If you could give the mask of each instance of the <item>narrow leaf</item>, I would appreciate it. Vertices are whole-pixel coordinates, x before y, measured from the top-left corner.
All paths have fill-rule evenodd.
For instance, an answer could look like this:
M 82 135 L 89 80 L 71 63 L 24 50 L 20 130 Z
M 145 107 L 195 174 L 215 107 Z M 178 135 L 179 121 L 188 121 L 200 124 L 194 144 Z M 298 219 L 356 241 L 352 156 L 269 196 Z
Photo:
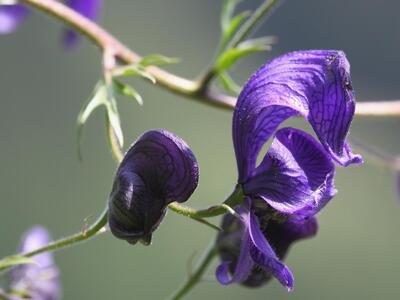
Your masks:
M 153 83 L 153 84 L 157 82 L 156 81 L 155 77 L 148 72 L 140 65 L 136 64 L 131 64 L 133 65 L 129 65 L 117 68 L 113 71 L 113 77 L 125 77 L 135 75 L 143 77 L 147 79 Z
M 37 264 L 36 261 L 31 258 L 23 256 L 17 255 L 13 255 L 15 256 L 9 256 L 1 260 L 0 261 L 0 271 L 2 271 L 6 269 L 16 265 L 31 264 Z
M 219 73 L 219 78 L 225 89 L 231 92 L 235 95 L 238 95 L 240 92 L 242 88 L 238 85 L 226 71 L 223 71 Z
M 96 86 L 90 98 L 86 101 L 78 115 L 77 120 L 77 134 L 78 154 L 80 159 L 82 159 L 81 150 L 81 140 L 83 128 L 88 119 L 93 112 L 99 107 L 103 105 L 106 105 L 107 101 L 107 90 L 103 82 L 99 81 Z
M 143 100 L 140 94 L 131 86 L 123 83 L 114 79 L 114 84 L 115 90 L 120 94 L 129 97 L 134 98 L 137 102 L 138 104 L 142 106 L 143 104 Z
M 215 66 L 215 69 L 218 73 L 224 70 L 228 69 L 233 65 L 240 59 L 247 55 L 255 53 L 264 51 L 271 50 L 271 46 L 274 40 L 270 37 L 265 37 L 256 39 L 248 40 L 241 43 L 236 47 L 227 50 L 220 55 Z
M 224 49 L 238 29 L 245 19 L 250 15 L 250 11 L 244 11 L 232 19 L 222 34 L 222 39 L 220 49 Z
M 107 87 L 107 100 L 106 108 L 109 125 L 113 130 L 117 139 L 120 148 L 122 148 L 124 143 L 123 133 L 122 131 L 119 113 L 113 91 L 113 87 Z
M 178 58 L 172 58 L 168 57 L 158 54 L 153 54 L 143 57 L 142 59 L 139 63 L 142 67 L 153 66 L 160 66 L 168 64 L 174 64 L 179 62 L 181 60 Z
M 221 26 L 222 32 L 226 32 L 228 28 L 230 25 L 232 16 L 235 9 L 235 8 L 240 1 L 241 0 L 223 0 L 223 2 L 221 14 Z

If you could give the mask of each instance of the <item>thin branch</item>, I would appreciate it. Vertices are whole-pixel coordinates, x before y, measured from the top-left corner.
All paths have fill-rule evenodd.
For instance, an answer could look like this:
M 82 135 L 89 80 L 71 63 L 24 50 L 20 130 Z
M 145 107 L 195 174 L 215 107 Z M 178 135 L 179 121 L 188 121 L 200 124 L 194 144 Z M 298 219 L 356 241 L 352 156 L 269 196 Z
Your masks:
M 134 52 L 97 24 L 86 18 L 60 2 L 53 0 L 22 0 L 20 1 L 57 18 L 78 31 L 88 38 L 103 51 L 106 49 L 112 49 L 119 60 L 124 63 L 129 64 L 138 63 L 142 57 Z M 146 70 L 156 78 L 158 84 L 170 91 L 183 96 L 200 101 L 202 103 L 225 109 L 232 110 L 236 102 L 236 98 L 222 94 L 213 92 L 208 89 L 202 89 L 201 82 L 180 77 L 166 71 L 158 67 L 150 66 Z M 384 102 L 358 102 L 356 110 L 356 115 L 361 116 L 393 116 L 400 116 L 400 100 Z

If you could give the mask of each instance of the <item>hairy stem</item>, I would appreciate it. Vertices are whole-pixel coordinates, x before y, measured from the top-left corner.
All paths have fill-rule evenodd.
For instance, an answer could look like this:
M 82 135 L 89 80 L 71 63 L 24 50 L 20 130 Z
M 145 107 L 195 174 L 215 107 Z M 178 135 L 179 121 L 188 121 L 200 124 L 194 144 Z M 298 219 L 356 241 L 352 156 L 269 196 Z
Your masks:
M 51 251 L 66 247 L 73 244 L 87 240 L 92 237 L 93 237 L 102 230 L 107 223 L 108 219 L 108 209 L 105 209 L 95 223 L 90 226 L 87 230 L 83 230 L 80 232 L 70 236 L 51 243 L 44 247 L 37 249 L 33 251 L 21 254 L 27 257 L 31 257 L 44 252 Z
M 198 263 L 193 273 L 189 275 L 187 279 L 179 289 L 175 291 L 173 295 L 168 298 L 170 300 L 178 300 L 185 296 L 196 284 L 200 282 L 204 273 L 214 257 L 218 253 L 213 242 L 211 244 L 204 254 L 202 258 Z
M 18 254 L 27 257 L 32 257 L 39 254 L 44 252 L 53 251 L 84 241 L 89 239 L 101 233 L 106 232 L 105 227 L 107 223 L 108 219 L 108 209 L 105 209 L 95 223 L 90 226 L 90 227 L 68 237 L 60 239 L 60 240 L 52 242 L 45 246 L 29 252 Z M 1 272 L 4 271 L 12 267 L 12 266 L 2 268 Z M 7 260 L 7 257 L 3 258 Z
M 89 39 L 103 51 L 106 49 L 111 49 L 119 60 L 126 64 L 132 64 L 140 61 L 141 57 L 130 49 L 109 33 L 97 24 L 81 15 L 62 3 L 54 0 L 22 0 L 20 1 L 57 18 L 80 32 Z M 202 82 L 197 80 L 191 80 L 175 75 L 157 67 L 151 66 L 146 70 L 156 78 L 158 84 L 170 91 L 188 98 L 198 100 L 202 103 L 230 110 L 235 106 L 236 98 L 232 97 L 206 89 L 202 88 Z M 358 102 L 355 114 L 361 116 L 400 116 L 400 100 L 396 100 L 385 102 Z M 249 24 L 248 30 L 252 30 L 254 25 Z M 244 32 L 239 35 L 247 34 Z

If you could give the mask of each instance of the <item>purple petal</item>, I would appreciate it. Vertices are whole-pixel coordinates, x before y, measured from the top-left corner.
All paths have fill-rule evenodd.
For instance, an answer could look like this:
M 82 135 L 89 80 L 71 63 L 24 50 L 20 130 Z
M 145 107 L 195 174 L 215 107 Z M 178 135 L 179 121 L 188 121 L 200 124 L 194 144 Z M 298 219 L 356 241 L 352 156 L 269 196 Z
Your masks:
M 28 13 L 28 9 L 25 6 L 17 4 L 15 5 L 1 5 L 0 8 L 0 34 L 7 34 L 11 33 L 16 30 L 19 24 L 24 20 Z
M 11 275 L 11 288 L 15 290 L 22 291 L 28 293 L 32 299 L 39 300 L 54 300 L 59 299 L 61 287 L 60 288 L 59 272 L 58 268 L 54 265 L 52 254 L 53 253 L 47 252 L 34 256 L 33 258 L 38 264 L 23 265 L 19 266 L 12 270 Z M 47 245 L 51 240 L 47 230 L 42 227 L 37 226 L 28 231 L 23 238 L 19 249 L 21 253 L 24 253 L 32 251 Z
M 242 207 L 240 213 L 242 219 L 238 219 L 230 215 L 224 217 L 222 226 L 223 230 L 219 235 L 217 239 L 217 246 L 222 259 L 222 263 L 218 267 L 216 271 L 216 277 L 221 284 L 228 284 L 238 282 L 251 287 L 256 287 L 261 285 L 270 279 L 270 274 L 277 278 L 290 291 L 293 287 L 293 276 L 287 267 L 278 258 L 261 231 L 255 215 Z
M 334 165 L 329 156 L 320 144 L 310 135 L 300 130 L 292 128 L 283 128 L 276 133 L 276 137 L 273 141 L 271 146 L 260 165 L 254 172 L 254 176 L 249 179 L 243 186 L 246 193 L 263 199 L 270 205 L 281 213 L 290 214 L 294 214 L 300 217 L 305 217 L 313 215 L 319 211 L 334 196 L 336 192 L 333 185 L 334 173 L 335 175 Z
M 245 281 L 249 276 L 254 266 L 254 263 L 250 255 L 250 239 L 248 234 L 244 234 L 241 243 L 240 251 L 239 256 L 236 262 L 232 262 L 226 261 L 222 262 L 216 269 L 216 277 L 219 282 L 224 285 L 241 282 Z M 232 278 L 229 273 L 232 268 L 234 269 Z M 234 264 L 234 266 L 231 265 Z
M 250 254 L 254 262 L 259 266 L 265 271 L 270 273 L 284 286 L 290 291 L 292 290 L 294 285 L 294 281 L 293 276 L 291 272 L 279 259 L 261 231 L 258 223 L 256 218 L 253 213 L 250 213 L 246 221 L 248 225 L 248 230 L 252 243 L 250 243 Z
M 118 169 L 115 178 L 113 189 L 110 196 L 109 205 L 110 210 L 109 221 L 111 230 L 115 236 L 125 239 L 131 243 L 135 243 L 139 240 L 148 245 L 151 240 L 151 234 L 158 226 L 164 216 L 167 205 L 172 202 L 184 202 L 189 198 L 197 186 L 198 182 L 198 164 L 192 152 L 186 143 L 178 137 L 166 131 L 160 130 L 153 130 L 142 135 L 131 147 L 127 152 Z
M 65 0 L 66 4 L 73 9 L 87 18 L 91 20 L 98 20 L 99 16 L 102 6 L 102 0 Z M 70 48 L 74 46 L 78 43 L 80 35 L 75 30 L 69 29 L 64 30 L 63 42 L 65 47 Z
M 257 156 L 262 146 L 282 122 L 295 115 L 301 115 L 309 121 L 321 142 L 325 148 L 339 164 L 346 166 L 352 163 L 361 163 L 361 156 L 353 155 L 345 140 L 352 120 L 355 108 L 355 102 L 350 80 L 350 66 L 343 52 L 332 50 L 311 50 L 288 53 L 273 60 L 260 68 L 249 80 L 239 96 L 233 119 L 233 138 L 239 173 L 239 183 L 244 182 L 250 176 L 255 167 Z

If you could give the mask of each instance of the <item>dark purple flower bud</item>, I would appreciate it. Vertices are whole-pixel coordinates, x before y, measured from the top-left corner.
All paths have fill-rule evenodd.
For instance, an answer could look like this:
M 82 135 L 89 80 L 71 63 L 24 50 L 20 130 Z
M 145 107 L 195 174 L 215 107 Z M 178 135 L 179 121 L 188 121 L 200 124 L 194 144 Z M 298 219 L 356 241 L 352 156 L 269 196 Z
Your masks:
M 249 218 L 247 223 L 229 214 L 225 215 L 222 222 L 222 227 L 223 231 L 218 235 L 217 242 L 218 250 L 222 261 L 221 265 L 217 268 L 216 275 L 220 283 L 225 284 L 236 282 L 240 283 L 248 287 L 259 287 L 266 283 L 274 276 L 290 291 L 293 287 L 293 277 L 289 269 L 281 262 L 285 257 L 291 245 L 296 241 L 310 237 L 315 235 L 318 227 L 316 218 L 314 217 L 299 221 L 289 219 L 282 221 L 270 220 L 264 224 L 260 224 L 257 217 L 253 213 L 249 213 Z
M 16 30 L 19 24 L 24 20 L 28 13 L 28 9 L 24 6 L 19 4 L 14 4 L 16 5 L 1 5 L 0 8 L 0 34 L 7 34 L 11 33 Z
M 109 223 L 111 231 L 117 237 L 125 240 L 134 245 L 138 240 L 146 245 L 150 244 L 153 231 L 158 227 L 166 212 L 167 205 L 172 202 L 186 202 L 198 185 L 198 165 L 195 157 L 189 147 L 182 139 L 164 130 L 152 130 L 141 136 L 128 150 L 117 171 L 109 201 Z
M 66 4 L 79 13 L 91 20 L 98 20 L 102 5 L 102 0 L 65 0 Z M 65 47 L 72 47 L 76 45 L 79 40 L 79 34 L 74 30 L 67 28 L 64 33 L 63 40 Z
M 59 279 L 59 270 L 54 264 L 52 253 L 47 252 L 34 256 L 33 258 L 37 264 L 21 265 L 12 270 L 11 275 L 11 289 L 28 294 L 30 298 L 28 299 L 39 300 L 56 300 L 60 298 L 61 291 L 61 287 Z M 36 226 L 31 229 L 23 236 L 19 250 L 22 253 L 30 252 L 47 245 L 50 241 L 50 237 L 46 229 L 42 227 Z
M 323 146 L 336 162 L 344 166 L 354 163 L 361 163 L 361 157 L 352 153 L 346 141 L 347 134 L 354 114 L 355 102 L 350 77 L 350 66 L 343 52 L 334 50 L 310 50 L 289 53 L 281 56 L 269 62 L 260 68 L 248 81 L 240 94 L 235 108 L 233 120 L 233 139 L 239 174 L 239 183 L 246 182 L 252 175 L 256 166 L 257 155 L 264 144 L 276 130 L 282 122 L 293 116 L 300 115 L 307 119 L 313 128 Z

